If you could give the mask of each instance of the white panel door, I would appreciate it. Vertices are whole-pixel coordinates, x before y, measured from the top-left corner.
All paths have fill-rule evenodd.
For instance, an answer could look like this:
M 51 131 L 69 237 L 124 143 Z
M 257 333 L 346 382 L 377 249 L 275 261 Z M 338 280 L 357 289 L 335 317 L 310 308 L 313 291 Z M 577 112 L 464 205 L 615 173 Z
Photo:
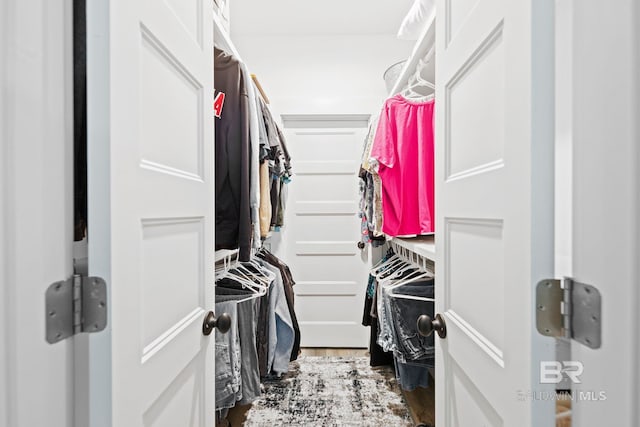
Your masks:
M 553 357 L 553 339 L 543 341 L 535 331 L 533 289 L 538 280 L 553 273 L 553 100 L 551 39 L 545 36 L 545 20 L 554 18 L 546 1 L 479 0 L 475 1 L 440 0 L 437 4 L 436 56 L 437 60 L 436 179 L 437 244 L 436 311 L 445 315 L 447 338 L 438 340 L 436 366 L 437 392 L 436 407 L 437 425 L 451 427 L 482 426 L 553 426 L 553 403 L 536 401 L 533 393 L 543 390 L 537 380 L 538 358 Z
M 301 346 L 306 347 L 366 347 L 368 342 L 368 329 L 361 324 L 367 276 L 366 253 L 356 247 L 359 240 L 360 220 L 358 216 L 358 163 L 362 150 L 366 128 L 300 128 L 287 130 L 287 142 L 292 157 L 295 161 L 293 182 L 289 186 L 286 238 L 289 242 L 287 246 L 287 261 L 295 278 L 296 309 L 301 331 Z
M 205 0 L 130 1 L 88 2 L 89 204 L 89 252 L 90 274 L 105 277 L 110 291 L 110 344 L 100 350 L 108 352 L 106 387 L 110 387 L 111 408 L 106 411 L 112 426 L 214 426 L 214 335 L 203 336 L 202 327 L 206 313 L 213 308 L 214 219 L 213 146 L 213 33 L 211 5 Z M 92 425 L 109 424 L 103 419 L 92 419 Z M 104 354 L 90 356 L 98 364 Z M 100 373 L 94 372 L 91 380 L 100 381 Z
M 572 90 L 564 100 L 570 107 L 572 120 L 565 122 L 570 128 L 573 170 L 572 181 L 573 223 L 571 276 L 577 281 L 595 286 L 601 292 L 601 347 L 594 350 L 572 340 L 571 359 L 582 363 L 584 368 L 579 383 L 573 383 L 573 426 L 592 427 L 603 425 L 630 426 L 640 425 L 638 406 L 640 371 L 638 363 L 640 336 L 639 293 L 640 226 L 640 126 L 638 120 L 640 112 L 640 94 L 638 83 L 640 71 L 639 39 L 640 8 L 637 1 L 618 1 L 606 8 L 594 0 L 574 1 L 569 3 L 562 23 L 566 28 L 573 51 L 566 68 L 559 70 L 572 79 Z M 596 35 L 592 29 L 597 25 L 599 29 Z

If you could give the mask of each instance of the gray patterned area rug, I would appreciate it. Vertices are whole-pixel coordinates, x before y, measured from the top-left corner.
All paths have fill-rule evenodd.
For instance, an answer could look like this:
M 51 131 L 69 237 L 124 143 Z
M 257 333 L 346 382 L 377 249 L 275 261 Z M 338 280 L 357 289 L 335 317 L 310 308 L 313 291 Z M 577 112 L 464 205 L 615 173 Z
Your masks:
M 290 364 L 290 372 L 281 379 L 264 382 L 265 389 L 261 398 L 254 402 L 247 415 L 245 426 L 321 426 L 325 427 L 340 426 L 387 426 L 400 427 L 412 425 L 410 415 L 404 402 L 392 368 L 370 368 L 368 357 L 318 357 L 304 356 Z

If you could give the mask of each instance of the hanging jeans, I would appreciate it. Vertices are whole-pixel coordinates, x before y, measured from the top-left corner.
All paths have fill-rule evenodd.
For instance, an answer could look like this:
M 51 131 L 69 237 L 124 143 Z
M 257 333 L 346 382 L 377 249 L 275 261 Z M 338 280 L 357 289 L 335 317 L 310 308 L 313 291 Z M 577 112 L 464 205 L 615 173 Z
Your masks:
M 287 372 L 295 339 L 295 335 L 291 317 L 288 306 L 282 276 L 280 270 L 276 267 L 266 262 L 263 262 L 264 267 L 275 274 L 276 278 L 272 285 L 271 300 L 271 306 L 273 310 L 274 318 L 274 327 L 273 333 L 269 338 L 269 366 L 271 373 L 277 376 Z
M 379 324 L 378 344 L 386 351 L 395 351 L 397 346 L 393 325 L 392 314 L 388 295 L 389 289 L 383 285 L 387 283 L 384 279 L 386 277 L 393 277 L 397 273 L 391 270 L 380 275 L 381 280 L 378 282 L 376 299 Z M 400 273 L 398 278 L 391 279 L 395 282 L 399 281 L 408 276 L 414 273 L 417 269 L 411 268 Z
M 432 319 L 434 315 L 434 301 L 422 301 L 389 295 L 389 304 L 395 337 L 395 350 L 398 355 L 398 359 L 403 362 L 420 360 L 421 361 L 429 357 L 433 366 L 434 346 L 434 336 L 424 337 L 418 333 L 416 324 L 419 317 L 424 314 L 429 315 Z M 426 281 L 412 282 L 393 289 L 392 293 L 427 298 L 434 298 L 434 282 L 432 278 Z
M 241 371 L 241 385 L 242 395 L 237 404 L 242 405 L 251 403 L 261 395 L 260 378 L 256 345 L 257 309 L 257 299 L 254 298 L 249 300 L 237 302 L 237 318 L 240 346 L 241 361 L 240 365 Z M 234 301 L 247 298 L 247 295 L 216 295 L 216 302 L 229 301 Z
M 417 332 L 417 320 L 420 315 L 426 314 L 433 318 L 434 314 L 434 303 L 430 301 L 423 301 L 411 299 L 405 299 L 388 295 L 395 346 L 394 356 L 395 356 L 396 375 L 401 388 L 409 391 L 419 387 L 429 387 L 429 377 L 428 368 L 434 366 L 434 336 L 424 337 Z M 427 298 L 434 298 L 434 283 L 433 279 L 411 282 L 393 289 L 393 293 Z
M 235 301 L 227 301 L 225 302 L 216 302 L 215 307 L 216 313 L 226 313 L 230 315 L 231 319 L 231 326 L 228 332 L 225 334 L 220 333 L 216 328 L 215 332 L 215 368 L 216 410 L 228 408 L 235 406 L 235 402 L 241 398 L 241 378 L 240 361 L 241 359 L 237 320 L 237 305 Z
M 401 388 L 407 391 L 411 391 L 418 387 L 427 388 L 429 385 L 429 374 L 427 366 L 420 366 L 404 363 L 395 358 L 396 377 Z
M 269 288 L 266 295 L 258 298 L 258 309 L 256 337 L 256 343 L 260 376 L 263 377 L 267 375 L 268 371 L 268 347 L 269 313 L 269 299 L 271 288 Z M 224 279 L 217 282 L 216 291 L 216 295 L 243 295 L 248 296 L 253 293 L 251 290 L 239 288 L 237 283 Z

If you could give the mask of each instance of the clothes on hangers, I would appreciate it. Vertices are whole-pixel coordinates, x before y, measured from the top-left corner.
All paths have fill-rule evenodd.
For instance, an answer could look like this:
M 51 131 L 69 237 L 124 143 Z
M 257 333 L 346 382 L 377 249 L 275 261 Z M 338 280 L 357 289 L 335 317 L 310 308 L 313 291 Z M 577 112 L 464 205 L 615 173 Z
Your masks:
M 259 283 L 264 283 L 275 280 L 269 272 L 246 268 L 244 272 L 230 270 L 216 280 L 216 299 L 215 310 L 219 313 L 229 313 L 232 317 L 232 327 L 225 335 L 216 330 L 216 344 L 221 343 L 221 353 L 216 346 L 216 387 L 224 390 L 220 398 L 216 392 L 216 410 L 223 410 L 239 404 L 248 404 L 254 401 L 261 393 L 259 368 L 258 335 L 261 314 L 260 305 L 264 303 L 264 297 L 268 295 L 268 288 Z M 255 288 L 247 286 L 247 277 L 256 279 Z M 229 353 L 230 362 L 226 363 L 225 353 Z M 225 351 L 226 346 L 230 351 Z
M 234 381 L 231 382 L 232 386 L 239 378 L 239 387 L 234 396 L 233 400 L 230 395 L 224 396 L 222 401 L 217 404 L 216 409 L 224 409 L 239 404 L 247 404 L 253 402 L 260 394 L 260 382 L 258 342 L 258 333 L 261 323 L 262 304 L 268 303 L 263 299 L 268 296 L 268 290 L 270 286 L 264 286 L 268 282 L 272 282 L 274 278 L 270 273 L 254 268 L 249 265 L 230 270 L 216 280 L 216 311 L 220 313 L 230 310 L 236 314 L 232 321 L 235 327 L 226 334 L 219 335 L 231 335 L 225 338 L 233 343 L 229 346 L 234 347 L 233 341 L 237 342 L 235 351 L 231 352 L 231 366 L 225 365 L 216 365 L 216 379 L 228 391 L 228 370 L 232 368 Z M 239 360 L 240 374 L 237 373 L 234 361 L 235 357 Z M 249 286 L 247 280 L 255 280 L 255 287 Z
M 369 353 L 370 357 L 370 366 L 384 366 L 394 364 L 393 355 L 391 352 L 387 352 L 377 343 L 377 339 L 379 332 L 379 320 L 377 314 L 377 303 L 375 298 L 376 294 L 376 278 L 371 274 L 369 274 L 365 299 L 362 324 L 370 327 Z M 389 251 L 382 257 L 382 263 L 386 262 L 393 254 L 393 251 Z
M 375 117 L 370 121 L 361 159 L 361 165 L 359 173 L 360 183 L 360 207 L 359 216 L 361 219 L 361 241 L 366 244 L 372 243 L 374 247 L 382 245 L 385 240 L 382 230 L 382 209 L 381 188 L 382 184 L 379 175 L 373 166 L 369 161 L 376 128 L 379 119 Z
M 386 351 L 394 351 L 398 350 L 398 344 L 397 333 L 395 330 L 395 325 L 391 310 L 391 306 L 386 285 L 404 281 L 406 279 L 415 276 L 420 272 L 415 268 L 411 268 L 396 276 L 393 272 L 387 277 L 378 278 L 377 295 L 377 311 L 381 325 L 378 338 L 378 344 Z
M 265 148 L 264 155 L 261 159 L 260 170 L 260 178 L 259 180 L 260 186 L 259 224 L 261 239 L 266 239 L 270 233 L 272 211 L 271 198 L 271 177 L 269 169 L 268 152 Z M 261 144 L 261 147 L 266 147 Z
M 258 306 L 257 299 L 251 299 L 243 300 L 248 296 L 239 294 L 237 295 L 216 295 L 216 304 L 227 302 L 236 302 L 238 331 L 240 350 L 240 383 L 241 387 L 237 395 L 235 404 L 243 405 L 251 403 L 261 395 L 257 347 L 256 348 L 257 314 Z
M 301 334 L 294 306 L 294 292 L 293 288 L 295 282 L 288 266 L 269 251 L 263 249 L 257 253 L 257 257 L 264 259 L 265 261 L 278 268 L 282 277 L 285 295 L 294 332 L 294 340 L 292 350 L 291 349 L 290 361 L 296 360 L 300 351 L 300 346 Z
M 232 317 L 232 326 L 226 334 L 220 334 L 216 329 L 216 388 L 221 392 L 216 394 L 216 410 L 223 416 L 225 410 L 238 404 L 244 405 L 253 402 L 260 394 L 260 382 L 262 378 L 278 378 L 288 371 L 289 363 L 299 351 L 300 334 L 293 304 L 293 289 L 294 281 L 288 266 L 268 251 L 260 250 L 247 262 L 232 261 L 221 270 L 216 271 L 216 294 L 215 309 L 217 313 L 229 313 Z
M 240 351 L 239 336 L 237 332 L 238 327 L 237 312 L 237 306 L 233 301 L 215 303 L 215 308 L 216 312 L 229 314 L 231 318 L 231 326 L 226 334 L 221 334 L 216 328 L 215 335 L 215 366 L 216 410 L 226 409 L 234 406 L 240 392 L 241 375 L 240 368 Z
M 392 236 L 428 234 L 434 232 L 435 226 L 434 195 L 434 134 L 433 123 L 434 99 L 423 102 L 415 102 L 408 100 L 401 95 L 395 95 L 386 101 L 381 113 L 370 156 L 378 163 L 378 172 L 382 183 L 383 233 Z
M 426 364 L 433 364 L 435 346 L 433 333 L 429 338 L 416 333 L 416 321 L 420 315 L 426 314 L 433 318 L 434 314 L 434 302 L 425 300 L 434 298 L 434 278 L 406 283 L 395 289 L 388 296 L 391 323 L 393 321 L 393 330 L 398 359 L 403 362 L 412 361 L 422 361 Z M 401 298 L 401 294 L 426 298 L 424 300 Z
M 215 131 L 215 202 L 216 218 L 215 231 L 216 249 L 232 249 L 239 248 L 240 261 L 247 261 L 250 256 L 252 232 L 250 185 L 250 116 L 248 88 L 243 77 L 242 66 L 236 58 L 219 49 L 214 48 L 214 84 L 217 95 L 222 94 L 222 104 L 217 111 Z
M 286 185 L 290 182 L 292 173 L 291 158 L 287 147 L 286 140 L 283 133 L 271 115 L 270 111 L 262 99 L 258 99 L 259 106 L 262 112 L 265 126 L 266 139 L 269 143 L 267 157 L 269 164 L 269 180 L 271 212 L 269 228 L 270 232 L 275 231 L 279 231 L 284 224 L 284 214 L 286 195 Z
M 249 112 L 250 162 L 250 202 L 252 243 L 252 247 L 257 249 L 261 247 L 261 239 L 259 225 L 260 219 L 259 215 L 260 199 L 260 173 L 259 175 L 260 160 L 259 156 L 260 150 L 260 127 L 258 109 L 257 91 L 254 86 L 252 79 L 246 65 L 242 64 L 242 72 L 245 86 L 247 87 Z
M 245 65 L 232 55 L 215 47 L 214 54 L 215 74 L 214 78 L 215 94 L 214 112 L 216 117 L 215 138 L 216 226 L 216 249 L 239 249 L 240 261 L 249 261 L 251 249 L 259 249 L 271 231 L 278 231 L 284 224 L 284 212 L 287 192 L 286 187 L 292 174 L 291 160 L 284 136 L 264 101 L 255 88 L 255 84 Z M 264 162 L 268 162 L 268 173 L 264 169 Z
M 368 286 L 363 318 L 363 324 L 370 324 L 372 333 L 370 345 L 372 367 L 377 363 L 389 363 L 390 355 L 395 366 L 398 382 L 404 390 L 412 390 L 417 387 L 428 387 L 429 383 L 428 367 L 434 367 L 434 336 L 423 337 L 416 332 L 416 319 L 422 314 L 433 316 L 434 306 L 434 282 L 431 274 L 420 270 L 415 266 L 394 255 L 392 251 L 388 251 L 379 265 L 372 269 Z M 377 329 L 377 335 L 372 334 Z
M 269 346 L 269 354 L 268 369 L 274 376 L 279 376 L 288 371 L 288 367 L 294 343 L 295 335 L 286 297 L 284 291 L 284 286 L 282 276 L 278 268 L 265 262 L 264 266 L 275 274 L 276 278 L 274 283 L 272 295 L 270 299 L 271 303 L 271 307 L 274 313 L 274 333 L 270 335 Z

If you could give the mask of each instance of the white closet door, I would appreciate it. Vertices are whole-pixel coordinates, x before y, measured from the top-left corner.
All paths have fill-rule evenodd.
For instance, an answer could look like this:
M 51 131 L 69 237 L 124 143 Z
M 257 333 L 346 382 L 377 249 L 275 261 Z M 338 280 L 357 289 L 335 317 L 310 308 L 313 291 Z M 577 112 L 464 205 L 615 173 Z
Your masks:
M 214 217 L 213 138 L 213 33 L 211 3 L 202 0 L 130 1 L 88 2 L 89 194 L 89 248 L 90 274 L 105 277 L 110 291 L 110 342 L 91 354 L 93 388 L 99 393 L 104 392 L 95 384 L 102 378 L 111 391 L 101 403 L 111 408 L 97 407 L 109 419 L 92 419 L 91 425 L 136 426 L 175 426 L 210 427 L 214 425 L 214 334 L 203 336 L 202 325 L 207 312 L 213 309 Z
M 445 317 L 448 337 L 437 340 L 437 374 L 436 425 L 449 427 L 484 426 L 553 426 L 553 402 L 534 400 L 533 393 L 543 390 L 538 382 L 539 358 L 553 358 L 553 340 L 540 338 L 535 330 L 533 290 L 538 280 L 553 273 L 553 144 L 552 41 L 547 22 L 552 22 L 551 2 L 541 1 L 478 0 L 474 1 L 439 0 L 437 4 L 436 56 L 437 60 L 436 237 L 437 252 L 436 311 Z
M 362 151 L 366 128 L 302 128 L 298 129 L 287 129 L 287 142 L 293 160 L 294 178 L 290 185 L 287 211 L 288 221 L 284 230 L 288 250 L 286 260 L 289 264 L 295 279 L 296 311 L 301 331 L 301 343 L 303 347 L 367 347 L 368 328 L 362 327 L 362 313 L 368 273 L 365 255 L 356 245 L 359 240 L 360 220 L 358 216 L 358 160 Z

